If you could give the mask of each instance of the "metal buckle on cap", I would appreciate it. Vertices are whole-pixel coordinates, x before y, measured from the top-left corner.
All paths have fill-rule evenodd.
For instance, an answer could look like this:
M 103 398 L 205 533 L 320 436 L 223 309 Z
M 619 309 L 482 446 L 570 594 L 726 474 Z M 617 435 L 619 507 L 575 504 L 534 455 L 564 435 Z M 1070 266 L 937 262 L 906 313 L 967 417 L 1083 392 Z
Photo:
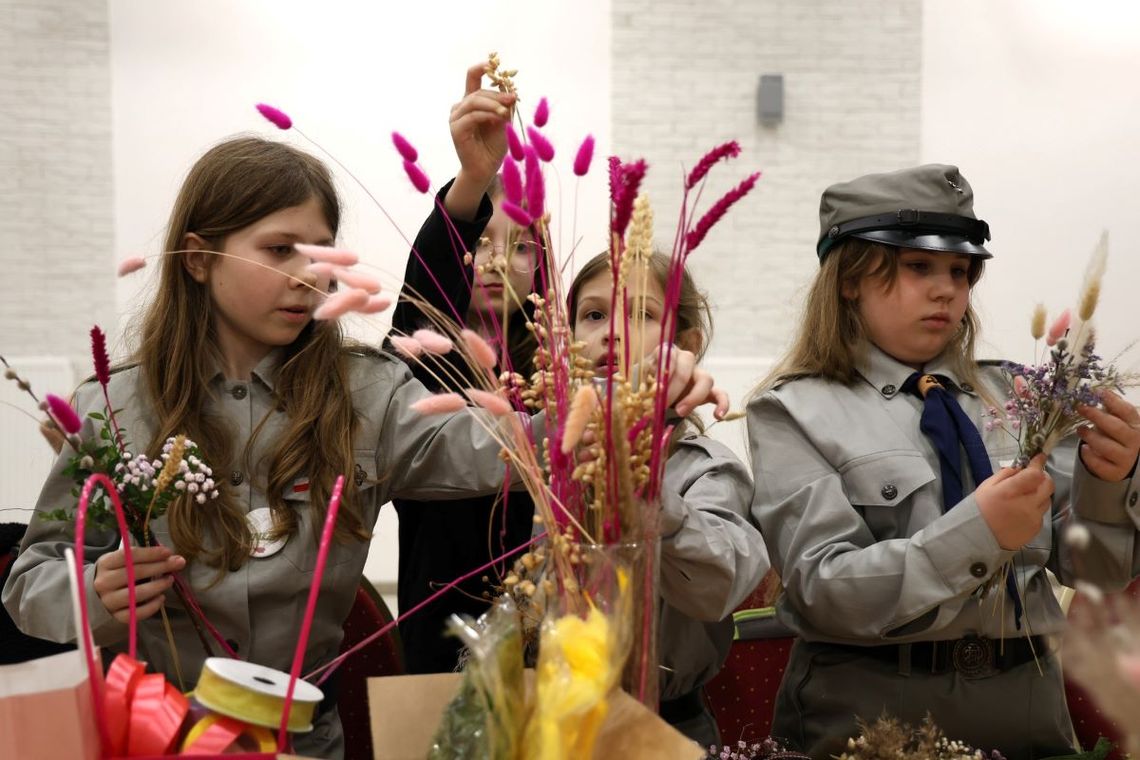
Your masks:
M 951 659 L 953 666 L 963 677 L 972 679 L 990 676 L 997 672 L 994 662 L 994 645 L 991 639 L 971 635 L 960 639 L 954 642 L 951 654 Z
M 900 209 L 896 215 L 898 225 L 908 226 L 917 224 L 921 221 L 922 215 L 920 211 L 915 209 Z

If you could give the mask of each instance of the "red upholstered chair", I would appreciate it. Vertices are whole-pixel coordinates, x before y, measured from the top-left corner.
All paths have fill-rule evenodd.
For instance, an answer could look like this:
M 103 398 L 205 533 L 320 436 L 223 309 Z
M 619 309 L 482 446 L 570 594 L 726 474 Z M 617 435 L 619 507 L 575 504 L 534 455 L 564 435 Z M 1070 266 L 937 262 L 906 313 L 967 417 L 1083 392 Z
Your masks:
M 402 644 L 397 628 L 393 627 L 389 632 L 349 658 L 340 668 L 338 707 L 343 727 L 347 760 L 372 760 L 373 754 L 367 695 L 367 679 L 371 677 L 405 674 Z M 357 592 L 354 604 L 344 624 L 344 637 L 341 647 L 342 652 L 369 636 L 394 619 L 384 600 L 369 581 L 363 579 Z
M 775 621 L 773 608 L 769 606 L 778 591 L 778 579 L 770 574 L 733 614 L 737 624 L 737 633 L 724 667 L 704 688 L 720 732 L 722 743 L 728 745 L 740 740 L 758 740 L 768 736 L 771 728 L 775 699 L 790 652 L 794 637 Z

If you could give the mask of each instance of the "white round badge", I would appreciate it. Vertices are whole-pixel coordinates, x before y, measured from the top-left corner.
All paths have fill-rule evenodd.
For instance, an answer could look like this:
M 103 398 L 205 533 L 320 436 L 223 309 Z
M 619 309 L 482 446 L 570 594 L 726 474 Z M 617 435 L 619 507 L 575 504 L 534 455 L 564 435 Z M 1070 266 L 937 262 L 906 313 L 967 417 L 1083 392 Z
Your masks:
M 251 551 L 251 556 L 255 558 L 263 558 L 271 556 L 279 552 L 287 542 L 287 538 L 272 539 L 271 533 L 273 526 L 272 509 L 265 507 L 251 510 L 247 515 L 247 519 L 254 542 Z

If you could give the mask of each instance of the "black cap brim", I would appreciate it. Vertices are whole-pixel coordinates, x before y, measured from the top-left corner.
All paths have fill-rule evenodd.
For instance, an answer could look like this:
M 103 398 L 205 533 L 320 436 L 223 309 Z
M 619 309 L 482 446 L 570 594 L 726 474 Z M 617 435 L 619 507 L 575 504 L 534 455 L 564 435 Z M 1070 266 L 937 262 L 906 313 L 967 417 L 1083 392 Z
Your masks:
M 965 236 L 945 234 L 926 234 L 908 230 L 892 229 L 888 230 L 872 230 L 852 234 L 851 237 L 878 242 L 895 247 L 970 255 L 986 259 L 992 258 L 992 254 L 981 244 L 972 242 Z

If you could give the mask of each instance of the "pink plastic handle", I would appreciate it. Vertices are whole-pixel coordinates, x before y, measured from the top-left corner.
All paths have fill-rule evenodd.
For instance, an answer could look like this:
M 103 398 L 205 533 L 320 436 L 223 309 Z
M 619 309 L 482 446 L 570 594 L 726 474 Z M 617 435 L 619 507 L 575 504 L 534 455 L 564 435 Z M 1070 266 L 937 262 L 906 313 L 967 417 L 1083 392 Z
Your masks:
M 97 725 L 105 755 L 111 752 L 111 741 L 107 732 L 105 707 L 102 696 L 102 673 L 96 664 L 94 656 L 94 644 L 88 615 L 85 582 L 85 560 L 84 546 L 86 515 L 91 495 L 96 486 L 102 486 L 108 493 L 114 507 L 119 530 L 123 541 L 128 587 L 128 598 L 129 656 L 136 660 L 137 642 L 136 580 L 130 544 L 130 534 L 123 507 L 114 483 L 109 477 L 101 473 L 92 473 L 84 483 L 79 502 L 75 526 L 75 566 L 77 577 L 77 590 L 81 619 L 78 623 L 82 629 L 76 633 L 84 639 L 84 650 L 93 697 Z
M 340 504 L 345 477 L 341 475 L 336 480 L 327 510 L 312 581 L 292 664 L 277 740 L 278 752 L 284 751 L 286 744 L 288 720 L 291 710 L 296 683 L 299 677 L 314 615 L 321 582 Z

